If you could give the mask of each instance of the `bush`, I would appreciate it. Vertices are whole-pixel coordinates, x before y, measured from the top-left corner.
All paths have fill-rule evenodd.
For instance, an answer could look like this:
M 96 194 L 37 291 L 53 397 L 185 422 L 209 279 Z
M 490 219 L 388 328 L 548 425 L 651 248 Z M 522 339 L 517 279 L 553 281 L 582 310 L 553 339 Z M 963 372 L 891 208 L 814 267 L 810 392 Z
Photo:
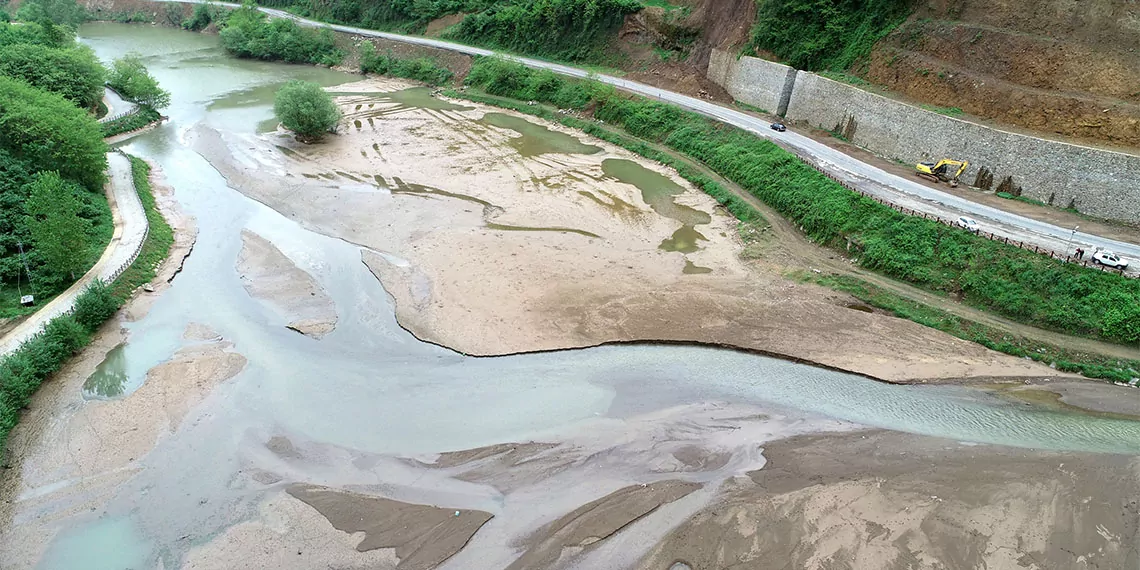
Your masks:
M 907 0 L 758 0 L 759 7 L 747 50 L 770 52 L 793 67 L 806 70 L 846 71 L 857 61 L 869 54 L 874 44 L 889 33 L 906 19 L 911 10 Z
M 275 96 L 274 111 L 277 118 L 286 128 L 294 132 L 299 140 L 310 142 L 318 140 L 327 133 L 334 132 L 342 115 L 333 101 L 331 96 L 315 83 L 294 80 L 286 84 L 278 90 Z
M 108 85 L 126 99 L 156 109 L 162 109 L 170 104 L 170 93 L 160 88 L 157 82 L 144 65 L 139 54 L 132 52 L 113 61 L 107 82 Z
M 119 309 L 119 301 L 112 293 L 111 287 L 102 281 L 97 279 L 90 284 L 76 299 L 74 306 L 73 316 L 76 322 L 89 332 L 94 332 Z
M 852 252 L 861 266 L 933 291 L 957 294 L 970 304 L 1034 326 L 1120 343 L 1136 344 L 1140 335 L 1140 293 L 1140 280 L 1069 264 L 932 221 L 906 215 L 850 191 L 776 145 L 748 133 L 662 103 L 617 94 L 612 87 L 551 77 L 516 64 L 491 58 L 477 59 L 467 78 L 467 83 L 504 96 L 539 99 L 560 106 L 583 108 L 592 104 L 595 117 L 640 137 L 663 144 L 700 161 L 735 182 L 797 224 L 813 241 Z
M 36 44 L 18 43 L 0 47 L 0 75 L 21 79 L 35 87 L 59 94 L 85 110 L 94 108 L 102 98 L 106 71 L 90 49 L 80 45 L 64 50 Z
M 209 26 L 213 19 L 208 5 L 203 3 L 201 4 L 196 4 L 193 10 L 192 15 L 181 23 L 181 27 L 190 31 L 200 31 Z
M 383 74 L 416 80 L 433 85 L 443 85 L 452 79 L 453 73 L 449 70 L 439 66 L 431 58 L 400 59 L 392 56 L 390 52 L 383 54 L 378 54 L 370 42 L 364 41 L 360 47 L 361 72 Z
M 336 47 L 334 34 L 328 29 L 303 28 L 291 20 L 283 19 L 269 20 L 266 15 L 249 4 L 230 13 L 220 34 L 223 47 L 230 53 L 238 57 L 268 60 L 279 60 L 291 63 L 308 63 L 328 65 L 336 65 L 343 57 L 343 52 Z

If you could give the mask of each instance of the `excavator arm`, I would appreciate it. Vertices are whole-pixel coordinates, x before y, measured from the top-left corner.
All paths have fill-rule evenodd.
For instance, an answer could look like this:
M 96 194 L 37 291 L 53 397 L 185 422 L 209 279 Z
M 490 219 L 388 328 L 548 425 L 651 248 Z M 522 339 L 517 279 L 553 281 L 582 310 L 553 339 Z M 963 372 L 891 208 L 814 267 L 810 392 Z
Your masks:
M 916 174 L 932 180 L 936 182 L 942 181 L 950 183 L 952 186 L 956 186 L 958 179 L 965 171 L 969 165 L 968 161 L 960 161 L 949 159 L 942 159 L 936 163 L 930 162 L 923 162 L 916 164 Z

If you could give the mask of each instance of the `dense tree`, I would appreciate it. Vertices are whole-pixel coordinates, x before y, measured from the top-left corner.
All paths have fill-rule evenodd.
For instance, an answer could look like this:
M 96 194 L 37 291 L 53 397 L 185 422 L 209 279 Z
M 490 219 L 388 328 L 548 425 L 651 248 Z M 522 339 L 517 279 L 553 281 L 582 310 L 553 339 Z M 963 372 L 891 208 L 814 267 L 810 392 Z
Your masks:
M 31 22 L 27 23 L 15 24 L 0 22 L 0 46 L 15 44 L 32 44 L 56 47 L 69 47 L 74 45 L 74 33 L 67 27 L 56 26 L 47 21 L 43 24 Z
M 44 268 L 48 273 L 47 278 L 62 281 L 68 278 L 74 279 L 77 271 L 81 270 L 85 260 L 89 223 L 87 219 L 80 217 L 81 202 L 75 185 L 62 179 L 57 171 L 39 172 L 31 183 L 25 208 L 28 217 L 27 221 L 38 255 L 44 262 Z
M 159 86 L 154 77 L 150 75 L 139 54 L 133 52 L 113 61 L 106 83 L 126 99 L 158 109 L 168 106 L 170 102 L 170 94 Z
M 17 14 L 18 18 L 26 22 L 43 22 L 47 21 L 59 25 L 77 26 L 87 19 L 87 11 L 74 0 L 27 0 L 21 4 Z
M 286 84 L 277 91 L 275 98 L 274 109 L 276 116 L 286 128 L 294 132 L 299 140 L 310 142 L 318 140 L 326 133 L 334 132 L 341 117 L 341 113 L 328 93 L 315 83 L 294 80 Z
M 96 106 L 102 97 L 106 71 L 92 51 L 83 45 L 67 49 L 58 49 L 42 45 L 21 43 L 0 47 L 0 75 L 22 79 L 33 86 L 59 94 L 81 107 L 90 109 Z
M 106 165 L 106 148 L 99 125 L 87 112 L 77 107 L 59 95 L 30 86 L 22 81 L 0 76 L 0 148 L 35 171 L 56 170 L 65 178 L 79 182 L 89 189 L 98 191 L 102 187 Z
M 304 28 L 291 20 L 283 19 L 269 20 L 266 15 L 249 4 L 230 13 L 220 34 L 223 47 L 232 54 L 239 57 L 283 61 L 293 63 L 310 63 L 332 65 L 339 63 L 344 53 L 335 46 L 335 38 L 330 30 Z

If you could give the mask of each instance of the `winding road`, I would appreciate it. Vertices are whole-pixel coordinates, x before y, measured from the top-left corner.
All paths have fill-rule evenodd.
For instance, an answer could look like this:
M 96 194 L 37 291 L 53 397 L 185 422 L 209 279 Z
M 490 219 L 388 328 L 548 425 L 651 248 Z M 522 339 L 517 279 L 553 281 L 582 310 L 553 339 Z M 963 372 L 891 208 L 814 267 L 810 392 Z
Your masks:
M 767 121 L 714 103 L 614 76 L 596 74 L 570 66 L 496 52 L 491 50 L 441 40 L 396 34 L 348 26 L 323 23 L 303 18 L 278 9 L 259 7 L 261 11 L 272 17 L 289 19 L 307 27 L 321 27 L 355 35 L 378 38 L 481 56 L 495 55 L 535 68 L 547 69 L 568 76 L 593 79 L 627 91 L 664 101 L 737 127 L 772 141 L 839 180 L 898 206 L 948 219 L 964 216 L 975 218 L 984 231 L 1060 253 L 1069 252 L 1079 246 L 1089 249 L 1100 246 L 1137 261 L 1130 270 L 1140 270 L 1140 245 L 1077 231 L 1019 215 L 952 195 L 885 171 L 795 132 L 774 132 Z M 206 3 L 205 0 L 158 0 L 167 2 Z M 236 8 L 241 6 L 235 3 L 213 2 L 212 4 Z

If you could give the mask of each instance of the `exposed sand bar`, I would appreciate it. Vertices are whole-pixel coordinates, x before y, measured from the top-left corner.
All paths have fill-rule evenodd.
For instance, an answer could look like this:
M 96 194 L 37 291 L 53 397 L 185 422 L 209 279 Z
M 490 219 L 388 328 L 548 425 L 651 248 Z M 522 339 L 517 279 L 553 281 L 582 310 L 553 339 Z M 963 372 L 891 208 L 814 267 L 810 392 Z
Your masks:
M 1058 375 L 1042 365 L 1003 355 L 905 320 L 849 309 L 852 299 L 742 262 L 735 220 L 668 168 L 556 124 L 484 106 L 429 97 L 422 91 L 368 94 L 407 86 L 390 80 L 369 80 L 336 88 L 345 117 L 338 134 L 317 145 L 302 145 L 284 133 L 242 138 L 200 127 L 192 132 L 196 147 L 236 188 L 311 229 L 364 246 L 363 259 L 394 299 L 399 323 L 420 338 L 472 355 L 495 355 L 636 340 L 695 341 L 754 349 L 892 380 Z
M 247 230 L 242 231 L 243 246 L 237 260 L 237 269 L 242 279 L 243 286 L 250 295 L 265 302 L 284 315 L 290 329 L 315 338 L 320 338 L 334 329 L 337 321 L 336 309 L 331 299 L 309 274 L 299 268 L 274 245 L 262 237 Z

